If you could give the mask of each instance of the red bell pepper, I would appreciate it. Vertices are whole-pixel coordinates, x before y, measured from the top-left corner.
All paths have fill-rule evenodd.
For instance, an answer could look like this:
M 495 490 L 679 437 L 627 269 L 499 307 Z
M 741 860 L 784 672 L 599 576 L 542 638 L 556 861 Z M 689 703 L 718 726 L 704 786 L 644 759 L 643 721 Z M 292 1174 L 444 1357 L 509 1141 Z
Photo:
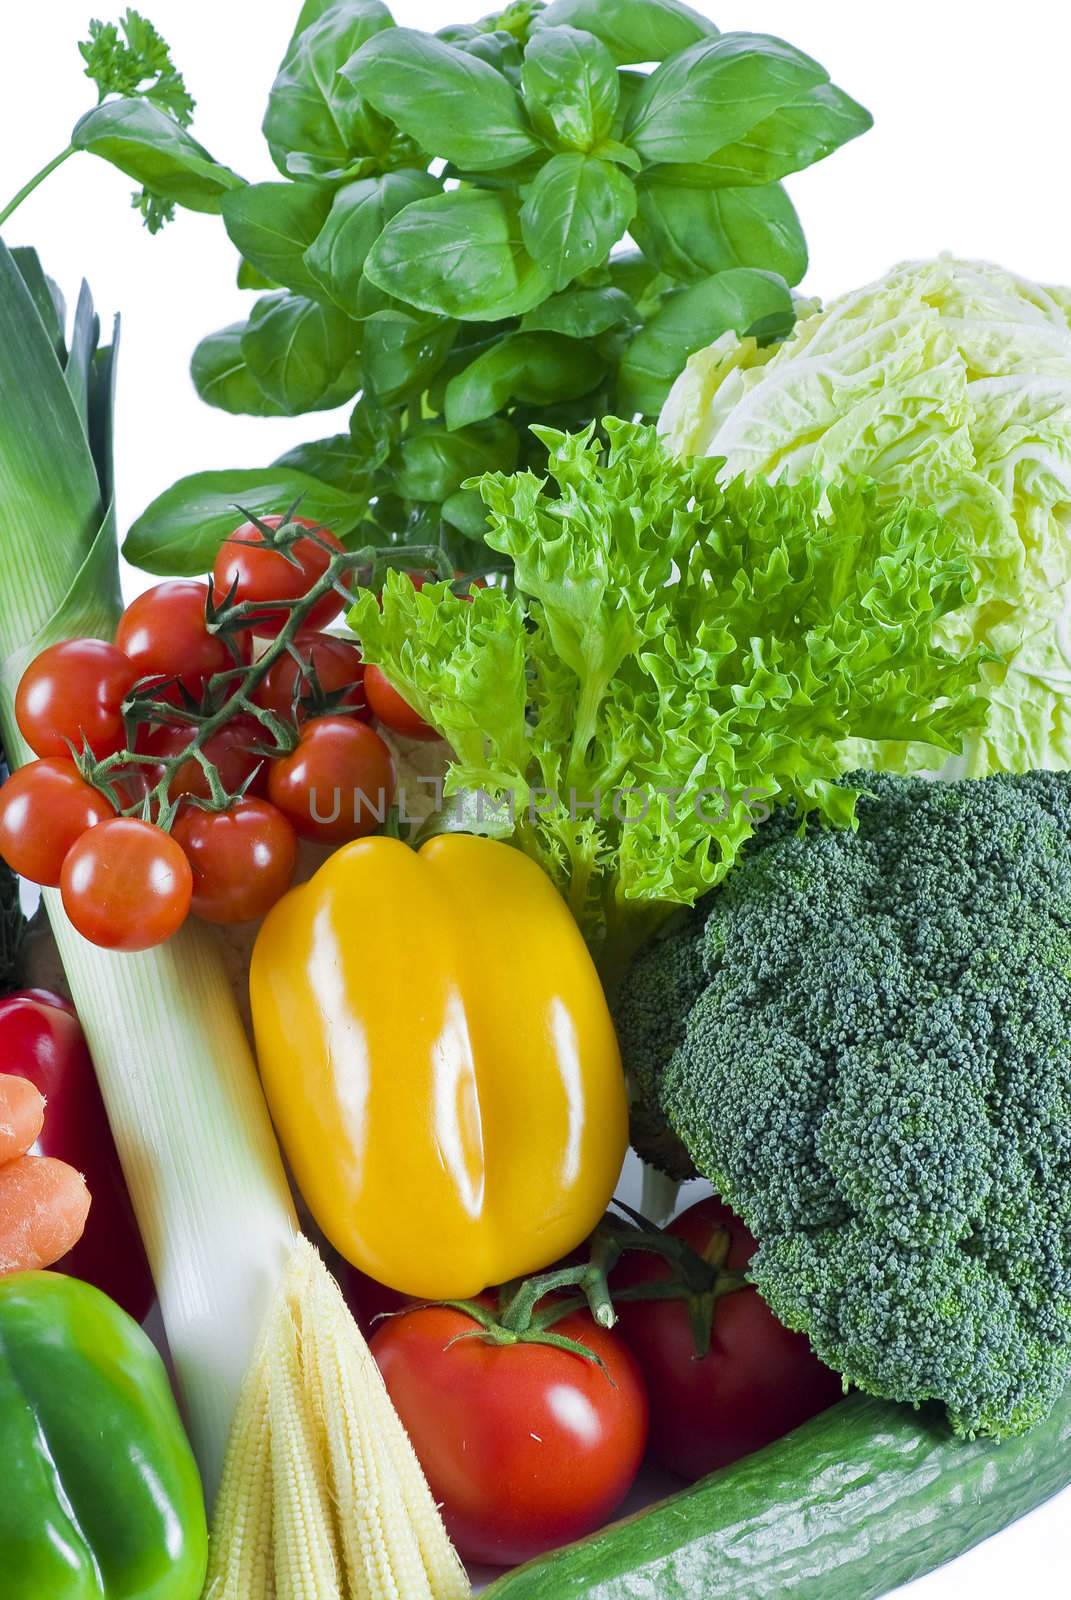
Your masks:
M 56 1270 L 90 1282 L 120 1304 L 135 1320 L 143 1321 L 155 1300 L 152 1278 L 114 1144 L 88 1048 L 73 1008 L 68 1001 L 42 990 L 26 990 L 0 998 L 0 1071 L 28 1078 L 47 1100 L 44 1128 L 32 1151 L 65 1161 L 83 1174 L 93 1200 L 84 1234 L 71 1251 L 56 1264 Z

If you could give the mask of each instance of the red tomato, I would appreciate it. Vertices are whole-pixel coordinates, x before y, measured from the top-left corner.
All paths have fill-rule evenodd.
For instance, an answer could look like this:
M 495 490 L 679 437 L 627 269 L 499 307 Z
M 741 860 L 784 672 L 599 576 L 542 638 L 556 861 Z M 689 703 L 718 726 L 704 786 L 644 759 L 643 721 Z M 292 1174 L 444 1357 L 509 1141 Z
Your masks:
M 237 793 L 252 775 L 252 780 L 245 792 L 256 795 L 266 793 L 268 778 L 268 760 L 255 752 L 254 746 L 271 744 L 271 738 L 254 716 L 240 713 L 207 739 L 204 746 L 204 754 L 216 767 L 227 793 Z M 143 753 L 167 758 L 180 754 L 193 738 L 195 731 L 191 726 L 163 725 L 150 731 L 139 743 Z M 196 756 L 192 755 L 175 770 L 169 785 L 169 798 L 176 799 L 183 794 L 205 799 L 210 799 L 210 786 L 204 770 Z M 150 788 L 161 776 L 157 768 L 142 768 Z
M 116 632 L 116 642 L 135 664 L 139 678 L 178 681 L 194 699 L 199 699 L 209 678 L 237 665 L 231 650 L 223 638 L 209 632 L 206 617 L 209 585 L 195 580 L 179 579 L 160 583 L 134 599 L 122 615 Z M 237 635 L 235 641 L 242 661 L 250 660 L 249 636 Z M 170 698 L 181 699 L 176 689 Z
M 209 812 L 194 806 L 183 809 L 175 823 L 172 834 L 183 850 L 193 870 L 192 912 L 208 922 L 229 924 L 260 919 L 289 888 L 295 870 L 297 842 L 293 826 L 277 808 L 261 799 L 244 799 L 222 812 Z
M 294 646 L 308 670 L 299 672 L 298 663 L 290 652 L 285 652 L 272 664 L 254 692 L 253 700 L 287 723 L 295 719 L 299 724 L 323 711 L 322 705 L 317 709 L 312 673 L 322 694 L 333 697 L 335 705 L 355 708 L 348 715 L 367 716 L 364 688 L 364 666 L 357 644 L 322 633 L 300 634 Z
M 323 716 L 306 722 L 296 750 L 272 763 L 269 779 L 269 800 L 289 817 L 300 836 L 326 843 L 340 843 L 372 833 L 384 821 L 394 795 L 395 777 L 390 751 L 377 734 L 365 724 L 344 716 Z
M 119 648 L 96 639 L 71 639 L 49 647 L 34 659 L 23 674 L 16 693 L 15 708 L 19 729 L 35 754 L 42 757 L 69 757 L 72 745 L 80 752 L 85 740 L 99 760 L 119 751 L 126 741 L 121 705 L 138 677 L 138 669 Z
M 651 1455 L 664 1466 L 690 1479 L 698 1479 L 771 1443 L 843 1397 L 841 1378 L 815 1358 L 805 1337 L 783 1328 L 752 1286 L 748 1286 L 716 1299 L 710 1349 L 698 1358 L 686 1299 L 616 1302 L 620 1331 L 634 1352 L 646 1379 L 651 1403 Z M 743 1272 L 757 1245 L 745 1226 L 721 1201 L 713 1197 L 690 1207 L 666 1229 L 708 1260 L 728 1240 L 726 1267 Z M 613 1275 L 611 1289 L 666 1280 L 672 1271 L 662 1259 L 643 1252 L 628 1252 Z
M 235 603 L 281 601 L 291 604 L 267 610 L 250 624 L 251 630 L 261 636 L 275 636 L 288 621 L 292 602 L 302 599 L 327 570 L 333 553 L 345 548 L 329 530 L 307 519 L 296 517 L 290 520 L 295 524 L 315 531 L 318 539 L 300 538 L 285 551 L 269 548 L 261 531 L 252 523 L 243 524 L 222 543 L 213 568 L 212 585 L 217 605 L 228 599 Z M 305 618 L 304 629 L 311 631 L 323 628 L 339 615 L 344 603 L 341 596 L 331 591 L 316 602 Z M 279 515 L 261 519 L 268 528 L 277 529 L 284 520 Z
M 32 1152 L 65 1161 L 84 1175 L 92 1200 L 84 1234 L 68 1254 L 54 1264 L 56 1270 L 90 1282 L 117 1301 L 136 1321 L 143 1321 L 154 1300 L 153 1283 L 85 1039 L 70 1003 L 43 990 L 15 993 L 0 1000 L 0 1048 L 5 1070 L 29 1079 L 47 1100 L 47 1117 Z
M 626 1346 L 612 1333 L 598 1328 L 587 1313 L 574 1313 L 554 1325 L 554 1331 L 583 1343 L 602 1359 L 606 1370 L 574 1353 L 532 1343 L 500 1345 L 472 1336 L 478 1325 L 462 1311 L 425 1306 L 382 1322 L 370 1342 L 373 1354 L 461 1555 L 469 1561 L 511 1566 L 587 1534 L 609 1518 L 630 1489 L 643 1457 L 649 1413 L 641 1375 Z
M 390 684 L 378 666 L 368 664 L 365 669 L 364 687 L 368 706 L 380 722 L 393 731 L 409 738 L 424 740 L 434 740 L 440 736 L 430 727 Z
M 161 829 L 139 819 L 118 817 L 103 822 L 85 833 L 72 847 L 64 860 L 60 884 L 64 908 L 75 929 L 95 945 L 129 952 L 150 948 L 165 941 L 179 928 L 189 912 L 193 885 L 191 866 L 178 843 Z
M 0 853 L 14 871 L 36 883 L 48 886 L 58 886 L 64 858 L 71 847 L 88 829 L 116 814 L 108 800 L 81 777 L 73 760 L 54 757 L 33 762 L 16 771 L 0 788 Z

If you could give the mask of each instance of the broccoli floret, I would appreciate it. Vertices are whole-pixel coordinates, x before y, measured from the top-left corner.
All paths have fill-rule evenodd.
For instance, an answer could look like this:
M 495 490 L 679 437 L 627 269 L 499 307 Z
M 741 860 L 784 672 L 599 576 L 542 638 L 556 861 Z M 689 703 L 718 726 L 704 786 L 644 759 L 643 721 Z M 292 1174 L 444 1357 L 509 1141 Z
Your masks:
M 641 953 L 615 1008 L 625 1059 L 639 1098 L 638 1143 L 649 1129 L 666 1128 L 762 1242 L 751 1268 L 756 1285 L 783 1323 L 808 1334 L 819 1357 L 869 1393 L 906 1402 L 942 1401 L 957 1432 L 1001 1437 L 1023 1433 L 1047 1414 L 1071 1375 L 1071 774 L 1036 773 L 948 783 L 855 773 L 844 782 L 864 789 L 856 831 L 801 828 L 784 812 L 765 824 L 723 886 Z

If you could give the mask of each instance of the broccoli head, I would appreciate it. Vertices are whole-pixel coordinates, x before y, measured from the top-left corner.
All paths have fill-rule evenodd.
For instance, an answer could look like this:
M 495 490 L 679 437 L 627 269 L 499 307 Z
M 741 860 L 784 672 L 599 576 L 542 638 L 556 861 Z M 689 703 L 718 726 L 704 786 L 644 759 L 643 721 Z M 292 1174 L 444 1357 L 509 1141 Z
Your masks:
M 1039 773 L 948 783 L 857 773 L 843 781 L 863 790 L 855 832 L 799 826 L 784 812 L 765 824 L 725 883 L 643 951 L 617 1001 L 618 1032 L 639 1101 L 637 1125 L 646 1150 L 679 1176 L 682 1149 L 762 1242 L 751 1269 L 759 1290 L 783 1323 L 808 1335 L 819 1357 L 866 1392 L 900 1401 L 942 1401 L 957 1432 L 1002 1437 L 1024 1432 L 1048 1413 L 1071 1374 L 1071 774 Z

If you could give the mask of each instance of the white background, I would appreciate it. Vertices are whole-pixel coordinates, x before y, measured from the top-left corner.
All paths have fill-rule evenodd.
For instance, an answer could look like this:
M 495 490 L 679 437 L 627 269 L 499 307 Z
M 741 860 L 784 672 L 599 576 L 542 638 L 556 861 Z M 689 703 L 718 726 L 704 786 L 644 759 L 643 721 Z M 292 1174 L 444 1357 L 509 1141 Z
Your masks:
M 988 257 L 1041 280 L 1071 282 L 1068 157 L 1071 140 L 1071 9 L 1054 0 L 887 0 L 878 6 L 854 0 L 731 0 L 692 0 L 723 28 L 778 33 L 820 59 L 838 83 L 875 113 L 875 130 L 819 166 L 788 181 L 812 249 L 806 290 L 823 297 L 857 286 L 904 258 L 946 251 Z M 283 420 L 232 418 L 201 405 L 187 377 L 188 358 L 198 336 L 245 315 L 250 298 L 234 289 L 235 254 L 218 219 L 185 213 L 161 235 L 150 239 L 127 206 L 131 184 L 104 164 L 82 155 L 67 162 L 21 210 L 5 231 L 8 244 L 32 243 L 73 302 L 81 275 L 88 278 L 103 312 L 123 311 L 118 417 L 118 511 L 124 528 L 152 497 L 182 474 L 207 468 L 261 465 L 296 442 L 338 431 L 346 412 Z M 193 131 L 214 154 L 250 180 L 277 178 L 258 131 L 265 98 L 297 12 L 297 0 L 142 0 L 142 7 L 165 34 L 199 104 Z M 0 8 L 0 204 L 67 142 L 71 125 L 93 99 L 76 48 L 93 0 L 5 1 Z M 1067 1496 L 909 1591 L 915 1600 L 1005 1600 L 1009 1593 L 1040 1600 L 1066 1596 L 1071 1565 L 1071 1496 Z M 477 17 L 488 7 L 477 0 L 395 0 L 398 21 L 428 27 Z

